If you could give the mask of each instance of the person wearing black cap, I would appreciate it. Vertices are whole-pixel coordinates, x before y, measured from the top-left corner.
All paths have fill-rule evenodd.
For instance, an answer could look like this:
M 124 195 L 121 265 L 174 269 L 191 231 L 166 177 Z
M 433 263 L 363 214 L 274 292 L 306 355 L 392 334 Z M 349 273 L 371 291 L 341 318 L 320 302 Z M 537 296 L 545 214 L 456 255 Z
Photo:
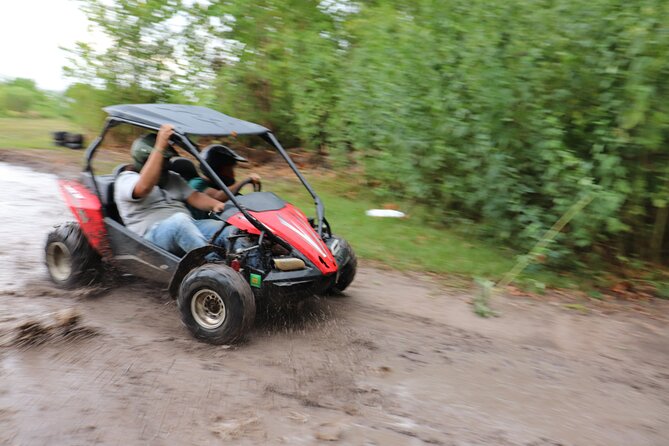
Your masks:
M 168 159 L 178 154 L 170 145 L 169 139 L 173 132 L 173 127 L 167 124 L 162 126 L 157 134 L 144 135 L 133 142 L 131 151 L 136 171 L 125 171 L 120 174 L 115 183 L 114 198 L 124 225 L 130 230 L 168 251 L 181 255 L 193 249 L 206 246 L 215 233 L 220 234 L 215 243 L 221 247 L 227 244 L 227 235 L 218 231 L 224 223 L 213 219 L 194 220 L 185 204 L 202 211 L 222 212 L 225 204 L 209 196 L 194 190 L 177 174 L 168 170 Z
M 248 162 L 245 158 L 241 156 L 231 149 L 223 145 L 217 144 L 207 147 L 203 152 L 203 158 L 220 178 L 233 194 L 237 194 L 240 188 L 249 182 L 256 184 L 260 184 L 260 176 L 254 173 L 249 176 L 247 180 L 236 182 L 234 168 L 237 162 Z M 227 194 L 223 191 L 209 178 L 196 177 L 189 180 L 189 185 L 195 189 L 223 202 L 228 200 Z
M 204 159 L 235 196 L 238 193 L 240 188 L 249 182 L 256 184 L 260 184 L 260 175 L 253 173 L 245 180 L 236 183 L 234 167 L 239 162 L 247 162 L 247 160 L 228 147 L 219 144 L 215 144 L 205 148 L 202 154 Z M 228 200 L 227 194 L 216 185 L 216 183 L 207 177 L 196 176 L 188 181 L 189 186 L 198 191 L 202 192 L 215 199 L 224 202 Z M 194 218 L 199 219 L 204 219 L 208 218 L 208 214 L 197 209 L 192 206 L 188 206 Z

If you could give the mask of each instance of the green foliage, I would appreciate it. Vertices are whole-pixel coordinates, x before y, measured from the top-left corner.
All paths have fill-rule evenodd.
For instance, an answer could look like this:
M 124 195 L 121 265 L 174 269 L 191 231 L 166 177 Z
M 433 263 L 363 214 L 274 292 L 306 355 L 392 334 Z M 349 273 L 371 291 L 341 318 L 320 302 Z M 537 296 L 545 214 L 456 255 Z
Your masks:
M 239 58 L 238 62 L 223 64 L 217 74 L 217 79 L 214 85 L 214 101 L 211 105 L 227 113 L 241 116 L 265 124 L 283 136 L 284 143 L 301 144 L 309 148 L 324 149 L 329 117 L 335 102 L 337 68 L 338 64 L 337 43 L 332 19 L 319 8 L 317 3 L 297 1 L 286 2 L 267 0 L 259 2 L 231 2 L 224 4 L 216 4 L 203 13 L 205 17 L 217 17 L 221 14 L 237 18 L 217 35 L 221 38 L 234 38 L 241 50 L 234 52 L 234 58 Z
M 583 315 L 586 315 L 590 313 L 590 310 L 585 306 L 581 304 L 573 303 L 575 304 L 565 304 L 562 306 L 566 309 L 575 311 Z
M 475 281 L 479 289 L 473 300 L 473 310 L 478 316 L 487 318 L 499 315 L 495 311 L 490 308 L 489 303 L 493 295 L 495 289 L 492 281 L 486 279 L 476 278 Z
M 413 200 L 431 207 L 434 220 L 446 225 L 464 220 L 480 224 L 483 234 L 524 250 L 534 245 L 563 213 L 581 197 L 591 193 L 595 198 L 544 251 L 545 264 L 582 267 L 601 260 L 660 259 L 669 249 L 668 225 L 669 183 L 669 57 L 669 3 L 662 0 L 589 0 L 512 0 L 508 1 L 470 0 L 378 0 L 373 2 L 276 0 L 199 2 L 122 0 L 114 1 L 85 0 L 88 17 L 114 42 L 108 51 L 98 52 L 82 43 L 73 52 L 79 62 L 69 73 L 90 85 L 98 85 L 104 102 L 195 101 L 271 127 L 284 142 L 331 154 L 340 166 L 361 166 L 368 183 L 381 198 Z
M 68 103 L 66 113 L 71 120 L 89 131 L 95 131 L 99 130 L 106 116 L 102 108 L 107 105 L 111 105 L 113 101 L 108 100 L 108 96 L 107 92 L 89 85 L 81 83 L 76 83 L 68 88 L 65 93 Z
M 656 291 L 658 297 L 662 299 L 669 300 L 669 284 L 665 283 L 661 283 L 657 284 Z
M 23 117 L 44 117 L 51 118 L 61 116 L 63 112 L 62 101 L 62 96 L 57 93 L 47 92 L 38 88 L 33 80 L 21 78 L 15 78 L 0 83 L 0 116 Z
M 583 193 L 595 192 L 594 204 L 574 219 L 564 234 L 548 247 L 547 262 L 567 266 L 593 250 L 606 257 L 621 253 L 644 256 L 657 247 L 650 246 L 656 210 L 664 201 L 651 202 L 651 197 L 667 197 L 668 93 L 665 80 L 669 70 L 669 34 L 665 31 L 669 18 L 667 2 L 653 1 L 629 2 L 602 0 L 584 3 L 576 1 L 504 2 L 463 1 L 406 3 L 380 2 L 365 6 L 347 25 L 352 45 L 343 77 L 352 81 L 343 83 L 331 140 L 342 153 L 354 152 L 356 161 L 362 163 L 371 182 L 389 185 L 382 193 L 413 198 L 431 205 L 448 221 L 449 211 L 486 224 L 490 235 L 518 247 L 530 247 Z M 657 232 L 667 232 L 665 220 Z
M 24 113 L 30 110 L 34 105 L 35 97 L 34 93 L 24 88 L 16 86 L 7 86 L 4 90 L 3 104 L 5 109 L 11 111 L 19 113 Z
M 170 0 L 127 0 L 112 2 L 101 0 L 80 1 L 88 18 L 108 38 L 108 45 L 104 48 L 95 47 L 85 42 L 79 42 L 69 50 L 71 56 L 68 65 L 64 67 L 65 74 L 76 82 L 67 95 L 74 101 L 69 110 L 70 116 L 90 130 L 99 126 L 102 115 L 98 112 L 99 107 L 118 103 L 189 102 L 194 96 L 184 94 L 187 85 L 192 91 L 201 79 L 198 77 L 201 70 L 200 57 L 186 55 L 181 34 L 188 32 L 186 24 L 180 22 L 179 9 L 180 1 Z M 93 105 L 94 109 L 86 108 Z

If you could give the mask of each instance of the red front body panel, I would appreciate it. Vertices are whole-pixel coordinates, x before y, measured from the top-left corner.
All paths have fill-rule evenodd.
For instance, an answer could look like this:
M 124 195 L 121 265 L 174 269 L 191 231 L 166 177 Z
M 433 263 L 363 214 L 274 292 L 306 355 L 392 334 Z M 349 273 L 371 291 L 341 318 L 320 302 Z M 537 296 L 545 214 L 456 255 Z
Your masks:
M 106 259 L 111 257 L 111 251 L 103 218 L 102 207 L 98 197 L 89 191 L 86 187 L 75 181 L 59 180 L 59 186 L 62 194 L 67 204 L 76 218 L 83 232 L 94 249 L 99 252 L 102 257 Z
M 251 215 L 268 227 L 273 233 L 287 242 L 301 253 L 308 259 L 325 275 L 337 272 L 337 265 L 333 255 L 311 225 L 302 211 L 290 204 L 286 204 L 281 210 L 257 212 L 249 211 Z M 228 218 L 227 222 L 252 234 L 259 234 L 258 230 L 239 212 Z

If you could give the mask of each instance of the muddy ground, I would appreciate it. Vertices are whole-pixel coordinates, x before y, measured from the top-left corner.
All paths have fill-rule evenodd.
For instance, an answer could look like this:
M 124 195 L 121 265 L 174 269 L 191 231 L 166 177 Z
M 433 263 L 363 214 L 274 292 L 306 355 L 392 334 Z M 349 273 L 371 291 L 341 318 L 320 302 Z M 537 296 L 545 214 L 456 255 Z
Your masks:
M 500 296 L 492 303 L 501 317 L 483 320 L 471 313 L 471 293 L 445 287 L 418 274 L 407 274 L 361 265 L 357 279 L 343 298 L 311 299 L 301 306 L 259 317 L 246 342 L 230 348 L 210 346 L 193 340 L 180 322 L 175 305 L 164 291 L 138 279 L 70 292 L 53 288 L 43 265 L 43 243 L 51 225 L 70 219 L 57 191 L 55 177 L 42 172 L 55 170 L 67 176 L 77 171 L 77 162 L 55 162 L 47 152 L 21 152 L 0 150 L 0 444 L 21 445 L 149 444 L 154 445 L 258 444 L 447 445 L 513 445 L 536 446 L 577 445 L 669 445 L 669 333 L 666 301 L 611 302 L 566 308 L 564 299 Z M 37 320 L 43 333 L 25 325 Z

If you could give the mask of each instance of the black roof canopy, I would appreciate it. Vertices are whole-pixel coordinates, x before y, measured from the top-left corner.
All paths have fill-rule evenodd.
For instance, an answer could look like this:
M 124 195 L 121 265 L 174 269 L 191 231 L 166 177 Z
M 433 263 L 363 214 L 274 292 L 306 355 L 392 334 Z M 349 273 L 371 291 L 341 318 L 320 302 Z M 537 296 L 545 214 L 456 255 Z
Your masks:
M 177 132 L 182 134 L 227 136 L 232 134 L 245 135 L 254 135 L 268 133 L 269 129 L 256 124 L 231 117 L 205 107 L 176 104 L 126 104 L 110 106 L 104 109 L 110 116 L 134 122 L 148 127 L 157 129 L 163 124 L 172 124 Z

